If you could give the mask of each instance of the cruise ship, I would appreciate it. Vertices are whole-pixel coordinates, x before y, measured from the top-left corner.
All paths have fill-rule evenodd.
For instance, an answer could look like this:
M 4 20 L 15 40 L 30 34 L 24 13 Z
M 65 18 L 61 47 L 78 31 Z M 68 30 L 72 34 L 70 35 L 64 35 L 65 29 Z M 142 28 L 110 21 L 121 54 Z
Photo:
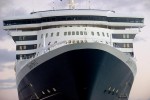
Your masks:
M 52 10 L 32 12 L 31 14 L 22 16 L 16 16 L 4 18 L 3 23 L 3 27 L 12 38 L 16 44 L 16 61 L 15 68 L 18 93 L 19 100 L 128 100 L 130 92 L 137 70 L 133 48 L 133 39 L 135 38 L 136 34 L 140 32 L 140 28 L 144 27 L 144 17 L 137 15 L 123 14 L 119 14 L 114 11 L 109 10 L 89 9 L 75 9 L 74 1 L 70 0 L 69 9 Z

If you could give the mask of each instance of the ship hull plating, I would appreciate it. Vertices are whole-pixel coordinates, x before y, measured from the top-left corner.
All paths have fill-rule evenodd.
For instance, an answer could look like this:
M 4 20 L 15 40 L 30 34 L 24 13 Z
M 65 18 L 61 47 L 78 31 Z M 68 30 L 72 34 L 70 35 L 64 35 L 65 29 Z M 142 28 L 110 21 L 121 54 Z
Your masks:
M 128 66 L 127 64 L 126 64 L 121 60 L 108 52 L 101 50 L 84 48 L 86 49 L 71 50 L 58 55 L 50 59 L 39 65 L 28 73 L 25 77 L 23 77 L 18 85 L 18 89 L 19 99 L 22 100 L 30 100 L 34 99 L 41 100 L 127 100 L 130 92 L 134 77 L 132 72 Z

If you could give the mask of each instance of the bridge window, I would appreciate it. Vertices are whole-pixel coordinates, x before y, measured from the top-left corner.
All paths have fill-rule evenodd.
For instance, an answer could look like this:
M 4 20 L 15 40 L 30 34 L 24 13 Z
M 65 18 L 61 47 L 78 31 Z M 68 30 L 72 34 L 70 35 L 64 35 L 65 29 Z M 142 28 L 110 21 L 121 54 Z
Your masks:
M 18 50 L 29 50 L 36 49 L 37 48 L 37 44 L 34 44 L 30 45 L 17 45 L 16 48 Z
M 37 40 L 37 35 L 32 35 L 28 36 L 13 36 L 13 40 L 16 42 L 17 41 L 24 41 Z
M 112 34 L 112 38 L 117 39 L 134 39 L 136 34 Z
M 133 43 L 113 43 L 113 46 L 117 48 L 133 48 Z
M 116 22 L 120 22 L 135 23 L 142 23 L 144 22 L 144 18 L 135 18 L 119 17 L 112 17 L 100 16 L 96 16 L 86 15 L 88 16 L 82 15 L 75 15 L 73 16 L 61 16 L 47 17 L 32 19 L 27 19 L 13 20 L 9 20 L 3 21 L 4 26 L 15 25 L 30 24 L 34 24 L 46 22 L 62 21 L 66 21 L 77 20 L 86 20 L 97 21 L 101 21 Z
M 29 59 L 35 56 L 36 54 L 37 53 L 32 53 L 30 54 L 17 54 L 16 57 L 17 60 L 22 59 Z

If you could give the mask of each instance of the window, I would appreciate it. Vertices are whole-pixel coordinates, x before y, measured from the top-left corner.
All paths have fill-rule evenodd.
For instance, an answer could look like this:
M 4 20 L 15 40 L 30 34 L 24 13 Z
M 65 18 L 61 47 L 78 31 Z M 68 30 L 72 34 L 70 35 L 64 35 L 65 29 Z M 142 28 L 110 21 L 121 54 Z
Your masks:
M 59 32 L 57 32 L 57 36 L 59 36 Z
M 128 42 L 127 44 L 127 48 L 130 48 L 130 46 Z
M 22 50 L 22 46 L 19 46 L 19 50 Z
M 24 44 L 23 49 L 26 50 L 26 46 Z
M 76 35 L 79 35 L 79 31 L 76 31 Z
M 27 50 L 36 49 L 37 48 L 37 44 L 33 44 L 29 45 L 18 45 L 16 46 L 16 50 Z
M 112 34 L 112 38 L 117 39 L 134 39 L 136 34 Z
M 53 37 L 53 33 L 51 33 L 51 37 Z
M 94 37 L 94 32 L 92 32 L 91 33 Z
M 19 41 L 22 41 L 22 36 L 19 36 Z
M 126 34 L 126 38 L 129 39 L 129 34 Z
M 80 35 L 83 35 L 83 31 L 80 31 Z
M 107 37 L 109 37 L 109 33 L 107 33 Z
M 75 32 L 73 30 L 72 35 L 75 35 Z
M 84 31 L 84 35 L 87 35 L 87 33 L 88 32 Z
M 43 34 L 41 34 L 41 40 L 43 38 Z
M 12 37 L 15 42 L 18 41 L 26 41 L 33 40 L 37 40 L 37 35 L 29 35 L 27 36 L 14 36 Z
M 127 38 L 126 37 L 125 33 L 124 35 L 123 33 L 123 39 Z
M 34 48 L 37 48 L 37 46 L 38 45 L 34 44 Z
M 126 48 L 126 44 L 124 42 L 123 47 Z
M 114 47 L 123 48 L 133 48 L 133 44 L 131 43 L 113 43 Z
M 67 34 L 67 32 L 64 32 L 65 37 Z
M 46 39 L 48 37 L 48 33 L 46 33 Z
M 67 21 L 72 20 L 86 20 L 101 21 L 116 22 L 120 22 L 135 23 L 143 23 L 144 19 L 142 18 L 134 18 L 118 17 L 114 17 L 98 16 L 88 16 L 90 15 L 86 16 L 78 15 L 79 16 L 73 15 L 75 16 L 71 15 L 73 16 L 60 16 L 46 17 L 34 19 L 27 19 L 13 20 L 9 20 L 3 21 L 4 25 L 5 26 L 14 25 L 29 24 L 33 24 L 45 22 L 49 22 L 60 21 L 64 21 L 69 20 Z
M 71 35 L 71 32 L 69 30 L 68 35 Z
M 102 35 L 105 36 L 104 32 L 102 32 Z
M 97 32 L 97 35 L 100 36 L 100 34 L 101 33 Z
M 17 60 L 22 59 L 29 59 L 35 56 L 36 54 L 37 53 L 32 53 L 30 54 L 17 54 L 16 57 Z

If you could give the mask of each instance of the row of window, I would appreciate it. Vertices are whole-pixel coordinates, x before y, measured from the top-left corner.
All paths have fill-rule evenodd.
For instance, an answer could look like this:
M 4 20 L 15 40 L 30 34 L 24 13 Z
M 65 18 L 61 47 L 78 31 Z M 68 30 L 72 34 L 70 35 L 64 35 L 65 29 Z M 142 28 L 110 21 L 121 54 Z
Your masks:
M 64 32 L 64 36 L 66 36 L 69 35 L 67 36 L 72 35 L 87 35 L 87 31 L 71 31 L 73 32 L 70 31 L 68 32 Z M 99 33 L 101 32 L 94 33 L 92 30 L 91 34 L 92 36 L 97 35 L 97 36 L 101 36 L 101 35 L 105 37 L 105 36 L 109 37 L 109 33 L 103 33 L 105 32 Z M 52 33 L 51 32 L 50 37 L 53 37 L 54 35 L 54 33 Z M 49 34 L 47 32 L 45 37 L 47 38 Z M 57 31 L 56 36 L 59 36 L 59 32 L 58 33 Z M 41 38 L 43 38 L 43 34 L 41 34 Z
M 29 54 L 17 54 L 16 57 L 17 60 L 22 59 L 29 59 L 35 57 L 36 53 L 33 53 Z
M 135 38 L 135 34 L 112 34 L 112 38 L 117 39 L 134 39 Z
M 29 19 L 13 20 L 8 20 L 3 22 L 4 26 L 14 25 L 29 24 L 33 24 L 45 22 L 49 22 L 60 21 L 70 21 L 74 20 L 72 21 L 79 20 L 84 20 L 97 21 L 101 21 L 116 22 L 120 22 L 135 23 L 143 23 L 143 20 L 145 19 L 141 18 L 137 18 L 121 17 L 113 17 L 99 16 L 83 15 L 75 15 L 71 16 L 60 16 L 46 17 L 33 19 Z
M 29 45 L 17 45 L 16 48 L 18 50 L 29 50 L 36 49 L 37 48 L 37 44 L 33 44 Z
M 18 41 L 24 41 L 37 40 L 37 35 L 32 35 L 28 36 L 14 36 L 12 37 L 15 42 Z
M 131 43 L 113 43 L 113 46 L 117 48 L 133 48 L 133 44 Z

